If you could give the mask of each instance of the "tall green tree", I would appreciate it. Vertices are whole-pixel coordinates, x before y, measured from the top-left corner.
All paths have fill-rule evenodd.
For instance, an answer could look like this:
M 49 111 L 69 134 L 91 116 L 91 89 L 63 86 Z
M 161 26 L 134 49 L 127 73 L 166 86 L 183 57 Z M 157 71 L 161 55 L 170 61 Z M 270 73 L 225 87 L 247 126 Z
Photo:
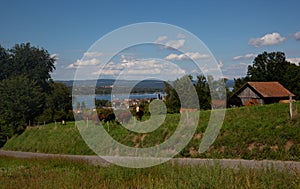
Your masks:
M 170 113 L 179 113 L 180 107 L 180 100 L 178 95 L 176 91 L 170 83 L 166 82 L 164 82 L 165 86 L 164 90 L 166 93 L 167 94 L 165 102 L 166 102 L 167 112 Z
M 73 120 L 73 113 L 69 111 L 72 110 L 72 101 L 70 89 L 64 84 L 63 83 L 53 82 L 54 83 L 50 83 L 50 85 L 51 91 L 47 94 L 45 108 L 43 114 L 37 118 L 40 121 L 44 121 L 49 122 L 65 120 Z
M 298 66 L 294 64 L 290 64 L 285 71 L 286 75 L 285 73 L 283 77 L 283 82 L 282 84 L 288 89 L 296 95 L 295 99 L 296 98 L 298 101 L 300 98 L 300 66 Z
M 168 113 L 179 113 L 180 108 L 198 108 L 206 110 L 211 108 L 211 101 L 210 90 L 208 82 L 205 76 L 201 75 L 198 75 L 195 83 L 193 82 L 193 78 L 190 76 L 185 76 L 176 80 L 172 85 L 166 82 L 165 83 L 165 92 L 167 93 L 166 100 L 166 104 Z M 198 97 L 194 98 L 190 93 L 192 89 L 189 87 L 194 87 L 194 89 Z M 183 95 L 183 101 L 185 102 L 180 102 L 180 97 L 179 99 L 178 93 L 180 93 L 182 97 Z M 211 81 L 212 84 L 217 84 L 218 82 Z M 189 85 L 190 81 L 194 83 L 194 85 Z
M 21 75 L 19 74 L 25 75 L 31 80 L 36 81 L 39 86 L 45 91 L 47 91 L 49 86 L 49 81 L 51 81 L 51 77 L 50 73 L 54 72 L 55 66 L 55 57 L 51 57 L 51 55 L 45 49 L 41 49 L 31 46 L 29 42 L 25 44 L 18 44 L 13 47 L 10 51 L 10 57 L 12 61 L 11 64 L 12 69 L 10 75 L 12 76 Z
M 196 90 L 198 95 L 200 106 L 200 108 L 206 110 L 211 108 L 211 103 L 210 91 L 207 79 L 206 78 L 204 75 L 200 75 L 198 76 L 197 77 L 197 81 L 195 85 Z
M 41 49 L 31 46 L 29 42 L 25 44 L 19 44 L 15 45 L 12 49 L 7 50 L 0 46 L 0 81 L 6 79 L 21 75 L 25 76 L 32 81 L 36 81 L 38 85 L 42 88 L 44 92 L 48 90 L 49 85 L 49 81 L 51 81 L 51 77 L 50 73 L 54 71 L 55 67 L 55 57 L 52 57 L 45 49 Z
M 30 45 L 30 43 L 18 44 L 11 49 L 5 49 L 0 46 L 0 137 L 2 142 L 16 133 L 21 133 L 25 128 L 29 120 L 35 120 L 44 110 L 46 103 L 46 96 L 51 93 L 51 82 L 52 84 L 51 73 L 55 68 L 55 57 L 53 57 L 44 49 L 37 48 Z
M 21 76 L 17 76 L 7 79 L 2 80 L 0 83 L 0 132 L 2 132 L 2 140 L 10 137 L 14 134 L 19 134 L 24 131 L 29 120 L 33 120 L 37 116 L 42 113 L 44 107 L 45 99 L 45 93 L 43 93 L 41 88 L 36 82 L 29 79 L 26 76 L 22 75 Z
M 0 45 L 0 81 L 6 78 L 8 78 L 8 77 L 10 73 L 12 68 L 10 68 L 10 60 L 8 51 L 5 49 Z
M 270 52 L 272 53 L 263 52 L 263 53 L 258 55 L 254 60 L 253 65 L 248 66 L 247 77 L 249 77 L 251 81 L 279 81 L 279 82 L 283 81 L 284 75 L 286 74 L 286 70 L 287 68 L 290 64 L 287 60 L 286 62 L 285 54 L 282 52 Z

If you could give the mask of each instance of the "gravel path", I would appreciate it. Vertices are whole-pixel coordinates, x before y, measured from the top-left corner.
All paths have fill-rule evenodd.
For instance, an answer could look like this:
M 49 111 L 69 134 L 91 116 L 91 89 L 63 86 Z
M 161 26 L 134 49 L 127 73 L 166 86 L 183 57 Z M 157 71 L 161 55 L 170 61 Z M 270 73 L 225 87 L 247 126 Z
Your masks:
M 285 161 L 263 160 L 259 161 L 255 160 L 230 159 L 210 159 L 188 158 L 174 158 L 169 161 L 174 164 L 185 165 L 198 165 L 209 166 L 220 165 L 226 167 L 237 169 L 241 167 L 250 168 L 277 168 L 277 169 L 300 172 L 300 162 L 290 161 Z M 6 156 L 18 158 L 60 158 L 71 159 L 77 161 L 84 161 L 93 165 L 107 166 L 111 164 L 110 163 L 98 156 L 94 155 L 72 155 L 54 154 L 36 153 L 30 152 L 10 151 L 0 150 L 0 156 Z M 121 158 L 119 157 L 105 157 L 113 159 L 116 158 Z

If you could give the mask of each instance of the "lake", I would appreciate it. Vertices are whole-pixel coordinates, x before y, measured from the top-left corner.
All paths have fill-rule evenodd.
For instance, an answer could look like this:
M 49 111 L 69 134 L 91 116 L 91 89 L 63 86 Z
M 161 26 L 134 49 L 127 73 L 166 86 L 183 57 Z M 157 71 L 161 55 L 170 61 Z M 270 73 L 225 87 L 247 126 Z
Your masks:
M 76 107 L 77 102 L 85 102 L 86 107 L 89 108 L 94 107 L 94 98 L 96 98 L 98 100 L 106 100 L 110 101 L 115 100 L 121 100 L 128 99 L 128 94 L 113 94 L 115 95 L 108 94 L 104 94 L 100 95 L 98 94 L 96 95 L 81 95 L 73 96 L 73 98 L 75 102 L 75 105 L 73 101 L 73 103 Z M 142 94 L 138 93 L 134 93 L 129 95 L 129 99 L 159 99 L 164 94 L 160 93 L 144 93 Z

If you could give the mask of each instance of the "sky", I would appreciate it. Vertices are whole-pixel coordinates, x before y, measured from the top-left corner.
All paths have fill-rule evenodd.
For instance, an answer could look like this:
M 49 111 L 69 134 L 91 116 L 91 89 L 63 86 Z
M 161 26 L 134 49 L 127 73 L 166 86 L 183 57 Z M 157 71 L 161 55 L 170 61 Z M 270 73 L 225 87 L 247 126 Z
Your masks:
M 269 52 L 280 51 L 285 52 L 287 60 L 296 63 L 300 63 L 300 0 L 294 0 L 280 1 L 276 0 L 268 1 L 255 0 L 249 1 L 218 1 L 214 0 L 204 1 L 180 1 L 176 0 L 168 1 L 156 0 L 148 1 L 134 0 L 86 1 L 28 0 L 24 1 L 10 0 L 0 0 L 0 20 L 1 24 L 0 35 L 0 45 L 6 48 L 11 48 L 16 44 L 29 42 L 34 46 L 46 49 L 51 55 L 56 57 L 56 69 L 52 74 L 53 80 L 72 80 L 76 77 L 76 73 L 85 66 L 92 66 L 89 72 L 109 78 L 116 77 L 122 73 L 128 76 L 137 73 L 140 77 L 151 69 L 150 78 L 152 72 L 156 70 L 162 76 L 170 70 L 179 75 L 196 71 L 190 67 L 185 70 L 179 66 L 190 63 L 185 56 L 190 58 L 203 61 L 209 57 L 213 58 L 210 63 L 216 62 L 224 77 L 231 79 L 245 76 L 248 65 L 252 64 L 255 57 L 265 51 Z M 178 31 L 178 33 L 167 32 L 168 35 L 162 33 L 163 29 L 154 28 L 152 33 L 158 34 L 150 39 L 151 32 L 138 33 L 134 36 L 127 36 L 129 41 L 133 37 L 140 40 L 141 36 L 153 42 L 158 42 L 162 45 L 168 45 L 173 48 L 158 48 L 160 45 L 156 46 L 156 50 L 151 45 L 137 46 L 125 49 L 112 55 L 108 49 L 114 49 L 119 45 L 117 40 L 105 41 L 106 48 L 95 48 L 103 45 L 101 39 L 117 29 L 125 26 L 145 22 L 167 23 L 179 27 L 190 33 L 192 37 L 187 33 Z M 193 35 L 201 40 L 206 48 L 198 50 L 191 46 Z M 209 61 L 201 67 L 199 72 L 206 73 Z M 183 61 L 186 63 L 176 64 L 176 61 Z M 106 57 L 111 59 L 102 58 L 104 53 Z

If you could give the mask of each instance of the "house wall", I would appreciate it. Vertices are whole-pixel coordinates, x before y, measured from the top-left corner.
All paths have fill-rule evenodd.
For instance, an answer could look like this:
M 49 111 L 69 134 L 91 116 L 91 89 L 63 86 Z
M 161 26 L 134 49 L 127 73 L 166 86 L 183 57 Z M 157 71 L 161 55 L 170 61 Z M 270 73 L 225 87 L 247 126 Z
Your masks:
M 257 101 L 259 105 L 264 104 L 263 98 L 262 100 L 255 92 L 254 92 L 248 87 L 247 87 L 238 95 L 237 95 L 241 100 L 243 105 L 244 105 L 251 100 L 255 100 Z

